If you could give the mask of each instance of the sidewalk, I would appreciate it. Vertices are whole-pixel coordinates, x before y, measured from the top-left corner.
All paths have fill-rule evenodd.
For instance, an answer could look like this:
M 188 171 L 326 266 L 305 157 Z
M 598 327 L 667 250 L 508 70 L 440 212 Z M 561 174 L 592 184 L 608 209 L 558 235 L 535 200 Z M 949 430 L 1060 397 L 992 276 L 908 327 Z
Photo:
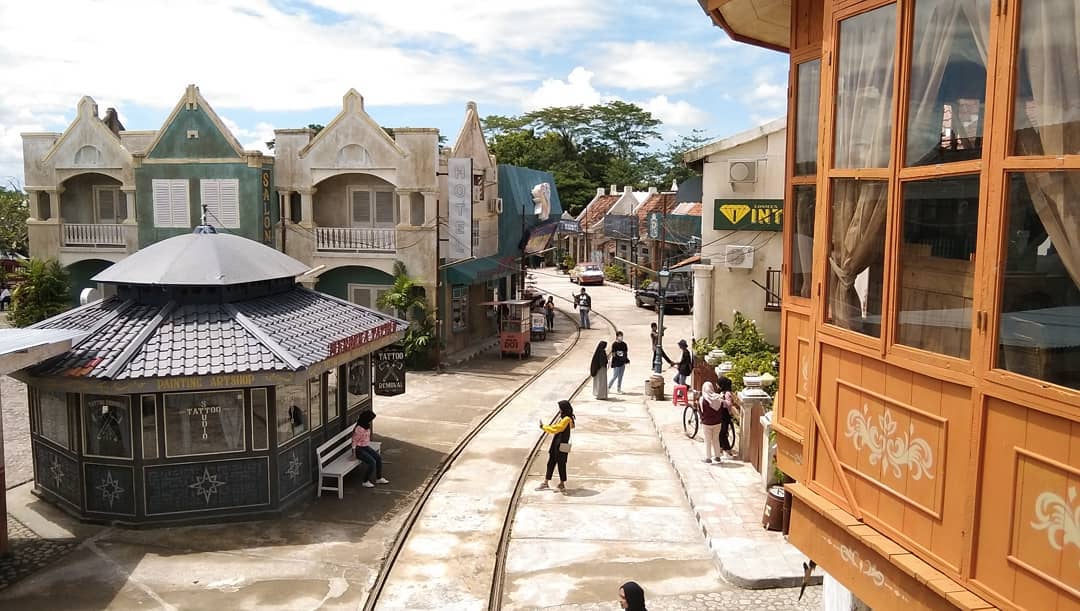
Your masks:
M 694 514 L 725 579 L 743 588 L 754 589 L 796 587 L 802 584 L 805 555 L 787 541 L 781 533 L 763 529 L 761 522 L 766 496 L 761 476 L 747 463 L 734 460 L 718 464 L 704 464 L 704 443 L 701 432 L 692 440 L 686 437 L 681 422 L 683 406 L 673 406 L 670 400 L 660 401 L 644 399 L 648 413 L 652 419 L 666 454 L 677 474 Z M 822 578 L 820 572 L 809 579 L 811 584 L 821 584 Z

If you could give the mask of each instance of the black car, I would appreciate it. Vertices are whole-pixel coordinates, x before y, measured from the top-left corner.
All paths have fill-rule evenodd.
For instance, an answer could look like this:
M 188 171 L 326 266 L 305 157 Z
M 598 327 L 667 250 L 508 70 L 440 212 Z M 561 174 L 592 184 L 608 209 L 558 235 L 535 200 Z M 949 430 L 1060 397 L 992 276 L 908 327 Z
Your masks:
M 670 282 L 665 293 L 665 311 L 679 310 L 687 314 L 691 313 L 693 305 L 692 289 L 686 281 L 679 277 L 673 277 Z M 637 306 L 655 308 L 659 297 L 659 284 L 654 280 L 647 283 L 635 291 L 635 301 Z

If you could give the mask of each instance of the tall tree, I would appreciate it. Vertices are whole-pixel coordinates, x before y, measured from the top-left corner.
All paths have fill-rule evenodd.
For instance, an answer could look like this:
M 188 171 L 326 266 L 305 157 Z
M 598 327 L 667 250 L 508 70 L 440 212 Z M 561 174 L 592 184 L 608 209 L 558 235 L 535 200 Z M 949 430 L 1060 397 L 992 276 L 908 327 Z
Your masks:
M 0 187 L 0 251 L 9 252 L 16 252 L 24 255 L 28 253 L 28 239 L 26 222 L 29 216 L 29 210 L 28 199 L 25 193 L 13 185 L 9 188 Z
M 17 327 L 25 327 L 66 311 L 70 306 L 70 290 L 67 272 L 56 259 L 42 259 L 32 258 L 22 262 L 22 271 L 23 279 L 14 290 L 12 296 L 11 322 Z

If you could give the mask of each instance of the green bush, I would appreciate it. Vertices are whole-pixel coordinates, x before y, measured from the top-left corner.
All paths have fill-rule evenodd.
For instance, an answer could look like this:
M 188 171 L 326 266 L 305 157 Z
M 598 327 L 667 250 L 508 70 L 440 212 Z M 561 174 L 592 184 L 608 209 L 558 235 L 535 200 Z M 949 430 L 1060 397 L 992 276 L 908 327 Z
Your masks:
M 56 259 L 44 259 L 32 258 L 21 262 L 23 279 L 15 288 L 12 293 L 10 320 L 12 324 L 18 327 L 26 327 L 66 311 L 70 308 L 70 289 L 67 271 L 59 263 Z
M 741 390 L 743 386 L 743 376 L 750 373 L 768 373 L 779 379 L 779 372 L 773 363 L 778 363 L 779 349 L 765 341 L 753 320 L 747 318 L 736 310 L 733 321 L 730 325 L 723 321 L 719 322 L 709 338 L 700 338 L 694 341 L 693 350 L 697 358 L 704 358 L 708 353 L 717 348 L 723 350 L 732 365 L 732 370 L 725 375 L 731 379 L 735 390 Z
M 607 281 L 615 282 L 625 284 L 627 280 L 625 271 L 622 266 L 615 263 L 610 263 L 604 269 L 604 276 Z
M 563 257 L 561 264 L 568 270 L 571 269 L 576 265 L 576 261 L 574 259 L 571 255 L 568 254 Z

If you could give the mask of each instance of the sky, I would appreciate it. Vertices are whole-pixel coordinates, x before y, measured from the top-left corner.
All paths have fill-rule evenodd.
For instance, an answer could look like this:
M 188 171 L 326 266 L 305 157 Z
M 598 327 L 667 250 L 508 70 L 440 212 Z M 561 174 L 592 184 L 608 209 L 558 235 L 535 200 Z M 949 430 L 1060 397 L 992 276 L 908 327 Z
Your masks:
M 23 186 L 22 132 L 62 132 L 74 117 L 78 100 L 87 94 L 96 100 L 100 114 L 114 106 L 127 130 L 158 130 L 190 82 L 195 85 L 246 149 L 263 150 L 276 129 L 328 123 L 340 109 L 344 92 L 355 87 L 364 97 L 366 110 L 379 124 L 390 127 L 436 127 L 452 143 L 461 127 L 467 101 L 476 101 L 480 115 L 515 115 L 538 108 L 622 100 L 640 105 L 663 122 L 660 146 L 698 128 L 711 138 L 722 138 L 784 115 L 788 62 L 786 55 L 731 41 L 704 13 L 696 0 L 183 0 L 0 0 L 0 184 Z

